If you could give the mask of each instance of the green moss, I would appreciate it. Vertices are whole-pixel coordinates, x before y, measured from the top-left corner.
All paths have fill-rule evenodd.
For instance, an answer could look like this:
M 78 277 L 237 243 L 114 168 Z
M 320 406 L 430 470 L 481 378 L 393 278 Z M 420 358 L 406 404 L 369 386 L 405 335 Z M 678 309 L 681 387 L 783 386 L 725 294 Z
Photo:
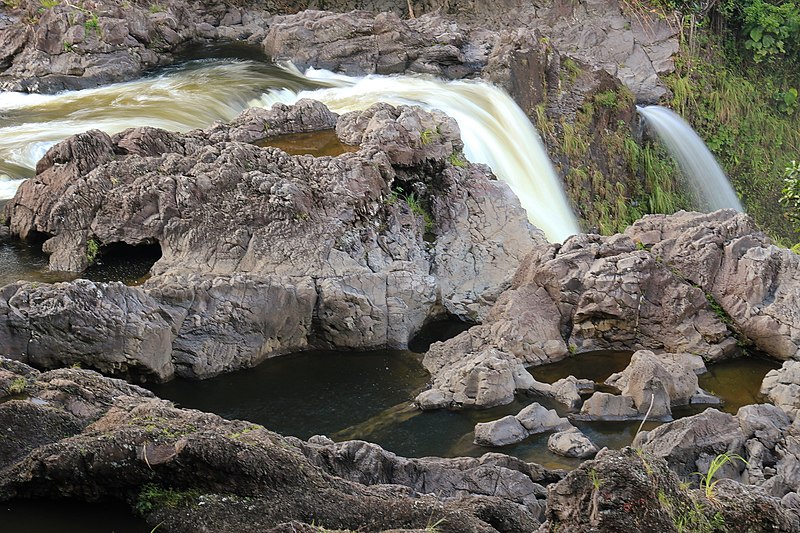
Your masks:
M 24 377 L 18 377 L 13 380 L 9 387 L 8 392 L 13 395 L 22 394 L 27 387 L 27 382 Z
M 174 508 L 195 505 L 201 494 L 197 489 L 179 490 L 164 487 L 154 484 L 148 484 L 143 486 L 138 496 L 136 504 L 136 510 L 143 515 L 160 508 Z
M 93 264 L 95 261 L 99 253 L 100 245 L 99 241 L 91 237 L 86 243 L 86 258 L 89 264 Z

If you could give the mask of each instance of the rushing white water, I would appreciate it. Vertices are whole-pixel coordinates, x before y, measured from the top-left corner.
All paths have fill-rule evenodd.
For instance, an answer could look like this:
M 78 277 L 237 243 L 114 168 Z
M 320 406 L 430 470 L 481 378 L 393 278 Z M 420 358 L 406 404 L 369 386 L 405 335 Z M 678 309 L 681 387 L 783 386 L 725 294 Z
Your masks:
M 703 141 L 687 122 L 674 112 L 664 107 L 658 106 L 637 107 L 638 111 L 664 144 L 670 153 L 676 160 L 684 174 L 688 177 L 700 201 L 705 202 L 707 208 L 713 210 L 731 208 L 743 213 L 742 206 L 727 177 Z
M 560 241 L 579 231 L 577 222 L 538 134 L 526 116 L 506 93 L 490 84 L 479 82 L 450 82 L 411 76 L 371 76 L 355 78 L 312 69 L 304 75 L 293 69 L 247 61 L 194 61 L 189 68 L 173 69 L 159 76 L 90 90 L 68 92 L 50 96 L 0 93 L 0 139 L 0 199 L 10 197 L 23 178 L 31 175 L 37 161 L 51 145 L 72 134 L 95 128 L 114 133 L 129 127 L 147 125 L 178 131 L 207 126 L 217 120 L 230 120 L 248 106 L 270 107 L 277 102 L 291 103 L 301 98 L 313 98 L 323 102 L 336 112 L 364 109 L 379 101 L 441 109 L 458 122 L 465 145 L 465 155 L 472 162 L 488 164 L 499 178 L 508 183 L 527 211 L 532 223 L 543 230 L 551 241 Z

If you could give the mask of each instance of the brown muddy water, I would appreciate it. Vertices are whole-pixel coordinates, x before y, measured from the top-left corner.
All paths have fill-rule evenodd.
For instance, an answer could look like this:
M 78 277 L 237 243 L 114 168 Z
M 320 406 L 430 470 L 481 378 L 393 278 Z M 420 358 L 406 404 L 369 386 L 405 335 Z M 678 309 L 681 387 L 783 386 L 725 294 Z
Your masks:
M 360 147 L 345 144 L 340 141 L 333 129 L 304 133 L 288 134 L 264 139 L 253 143 L 260 147 L 265 147 L 269 146 L 278 148 L 290 155 L 310 155 L 315 157 L 332 156 L 338 156 L 345 153 L 358 151 Z

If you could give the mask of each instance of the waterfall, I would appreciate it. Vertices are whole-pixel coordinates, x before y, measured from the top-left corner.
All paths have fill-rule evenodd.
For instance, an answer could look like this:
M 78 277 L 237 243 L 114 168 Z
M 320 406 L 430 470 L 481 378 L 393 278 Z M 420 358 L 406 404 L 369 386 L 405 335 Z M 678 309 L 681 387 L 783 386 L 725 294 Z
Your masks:
M 705 203 L 707 208 L 713 210 L 731 208 L 743 213 L 743 208 L 725 174 L 703 141 L 690 125 L 677 114 L 667 108 L 659 106 L 651 106 L 643 107 L 637 106 L 637 110 L 667 148 L 689 180 L 699 200 Z
M 579 230 L 577 221 L 538 134 L 528 118 L 506 93 L 486 82 L 449 82 L 414 76 L 369 76 L 357 78 L 311 69 L 304 75 L 293 68 L 246 61 L 205 60 L 190 62 L 188 67 L 173 68 L 157 76 L 95 89 L 67 92 L 56 95 L 26 95 L 8 92 L 0 95 L 0 114 L 7 125 L 0 128 L 0 199 L 11 197 L 22 179 L 31 176 L 36 163 L 48 148 L 65 137 L 92 128 L 114 133 L 130 127 L 147 125 L 177 131 L 206 127 L 216 120 L 229 121 L 249 106 L 269 107 L 277 102 L 292 103 L 301 98 L 317 98 L 337 113 L 359 110 L 381 101 L 396 105 L 418 105 L 427 109 L 440 109 L 458 121 L 465 147 L 465 155 L 471 162 L 488 164 L 497 177 L 506 182 L 518 197 L 533 224 L 542 229 L 551 241 L 562 241 Z

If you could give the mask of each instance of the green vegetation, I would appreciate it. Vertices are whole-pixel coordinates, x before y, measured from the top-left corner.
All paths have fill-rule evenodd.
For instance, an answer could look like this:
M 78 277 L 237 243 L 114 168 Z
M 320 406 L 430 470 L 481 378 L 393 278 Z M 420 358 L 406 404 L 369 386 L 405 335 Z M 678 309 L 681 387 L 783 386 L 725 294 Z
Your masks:
M 154 484 L 148 484 L 143 487 L 138 496 L 135 508 L 139 513 L 143 515 L 162 507 L 174 508 L 192 505 L 196 503 L 201 494 L 198 490 L 193 489 L 185 490 L 179 490 L 162 487 Z
M 407 205 L 412 214 L 423 218 L 426 233 L 430 233 L 433 229 L 434 223 L 433 218 L 427 209 L 422 204 L 419 198 L 413 192 L 406 194 L 401 186 L 393 188 L 389 197 L 386 201 L 386 205 L 393 205 L 399 200 L 403 200 Z
M 725 464 L 739 460 L 746 464 L 748 463 L 744 458 L 739 455 L 734 453 L 725 452 L 718 455 L 712 460 L 706 473 L 706 474 L 697 473 L 695 474 L 701 477 L 700 484 L 700 488 L 704 491 L 706 498 L 713 499 L 714 495 L 714 487 L 719 481 L 719 479 L 713 479 L 716 474 Z
M 671 498 L 660 488 L 657 493 L 657 498 L 661 506 L 669 515 L 678 533 L 709 533 L 726 531 L 724 518 L 720 512 L 716 512 L 709 517 L 704 506 L 690 495 L 687 502 L 677 498 Z
M 794 225 L 796 232 L 800 232 L 800 165 L 796 160 L 792 160 L 785 170 L 784 185 L 780 202 L 787 210 L 785 215 Z
M 467 162 L 461 153 L 457 152 L 453 152 L 448 159 L 451 165 L 462 168 L 467 166 Z
M 149 8 L 149 12 L 152 13 L 156 13 L 163 12 L 165 11 L 165 7 L 156 2 L 157 3 L 150 4 Z
M 27 386 L 27 382 L 24 377 L 18 377 L 13 380 L 9 386 L 8 390 L 9 394 L 15 395 L 22 394 L 25 390 Z
M 97 258 L 99 253 L 100 245 L 99 241 L 91 237 L 86 243 L 86 258 L 89 264 L 93 264 Z
M 73 44 L 70 43 L 65 41 L 64 43 L 63 41 L 63 50 L 66 52 L 72 52 L 73 50 Z
M 600 480 L 597 471 L 592 468 L 588 470 L 588 475 L 592 483 L 594 490 L 599 490 L 602 485 L 602 481 Z
M 39 0 L 42 7 L 46 9 L 49 9 L 54 7 L 58 5 L 60 5 L 60 0 Z
M 97 14 L 90 12 L 86 12 L 87 18 L 84 23 L 84 27 L 87 33 L 93 31 L 98 37 L 100 34 L 99 20 Z
M 433 142 L 433 140 L 439 136 L 440 134 L 437 126 L 437 130 L 433 130 L 428 128 L 420 132 L 420 140 L 423 145 L 427 145 Z
M 617 98 L 617 93 L 612 90 L 607 90 L 609 91 L 602 92 L 595 95 L 594 98 L 595 103 L 600 106 L 615 110 L 619 107 L 620 103 Z

